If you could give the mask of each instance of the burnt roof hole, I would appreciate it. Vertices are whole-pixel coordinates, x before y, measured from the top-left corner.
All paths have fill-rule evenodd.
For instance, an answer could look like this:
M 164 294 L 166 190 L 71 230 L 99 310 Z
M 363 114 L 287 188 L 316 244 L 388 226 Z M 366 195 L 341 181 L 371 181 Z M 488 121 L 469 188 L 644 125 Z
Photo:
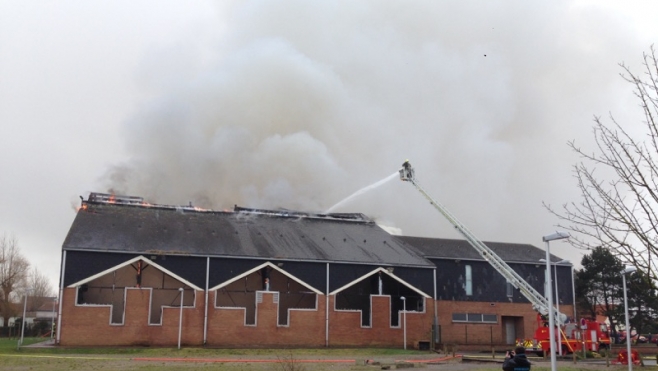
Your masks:
M 346 242 L 346 238 L 344 238 L 343 241 Z
M 322 237 L 323 242 L 325 239 L 326 241 L 326 237 Z
M 365 240 L 364 238 L 363 243 L 366 243 L 366 239 Z

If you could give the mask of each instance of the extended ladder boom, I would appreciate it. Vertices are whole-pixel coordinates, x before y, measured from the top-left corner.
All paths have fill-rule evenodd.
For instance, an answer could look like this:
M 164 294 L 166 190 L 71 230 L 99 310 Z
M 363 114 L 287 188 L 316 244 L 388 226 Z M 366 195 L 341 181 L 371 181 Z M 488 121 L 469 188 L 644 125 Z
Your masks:
M 417 182 L 414 175 L 414 170 L 407 160 L 399 171 L 401 180 L 410 182 L 465 238 L 487 262 L 488 262 L 510 283 L 520 291 L 532 304 L 534 309 L 544 315 L 548 315 L 549 311 L 548 301 L 544 296 L 540 294 L 497 255 L 493 251 L 477 238 L 442 205 L 433 199 Z M 554 313 L 558 324 L 563 324 L 566 320 L 566 315 L 558 312 L 553 308 Z

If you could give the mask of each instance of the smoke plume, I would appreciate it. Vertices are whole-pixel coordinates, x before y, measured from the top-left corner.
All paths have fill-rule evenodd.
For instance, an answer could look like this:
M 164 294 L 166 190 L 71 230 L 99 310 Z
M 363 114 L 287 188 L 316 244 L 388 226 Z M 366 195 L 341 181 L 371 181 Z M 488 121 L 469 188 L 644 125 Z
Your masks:
M 541 201 L 563 202 L 574 194 L 568 164 L 574 161 L 565 144 L 570 139 L 588 137 L 592 115 L 617 108 L 610 93 L 619 87 L 616 63 L 637 55 L 609 55 L 608 49 L 624 50 L 625 34 L 632 32 L 604 14 L 590 14 L 586 8 L 559 1 L 544 9 L 526 2 L 382 2 L 247 1 L 218 8 L 225 29 L 218 43 L 210 48 L 212 59 L 201 67 L 191 62 L 200 52 L 186 47 L 163 58 L 146 58 L 140 80 L 147 89 L 159 89 L 160 97 L 125 122 L 125 142 L 130 158 L 109 169 L 104 182 L 116 193 L 144 196 L 150 202 L 194 205 L 218 210 L 234 206 L 293 209 L 322 212 L 361 188 L 388 176 L 409 158 L 421 183 L 483 239 L 536 243 L 542 233 L 552 228 L 552 219 L 541 207 Z M 412 235 L 454 237 L 454 232 L 410 185 L 394 180 L 343 205 L 335 212 L 361 212 Z

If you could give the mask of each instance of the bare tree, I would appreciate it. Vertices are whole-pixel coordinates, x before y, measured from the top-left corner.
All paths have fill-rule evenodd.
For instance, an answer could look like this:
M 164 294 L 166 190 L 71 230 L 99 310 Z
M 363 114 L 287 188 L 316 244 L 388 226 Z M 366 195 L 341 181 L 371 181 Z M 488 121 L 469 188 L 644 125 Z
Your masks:
M 51 283 L 46 276 L 39 271 L 37 267 L 33 267 L 29 272 L 29 274 L 26 280 L 26 288 L 28 290 L 27 311 L 35 311 L 45 303 L 50 301 L 48 298 L 54 297 L 54 291 Z
M 15 290 L 19 287 L 24 286 L 29 267 L 29 263 L 21 253 L 16 238 L 12 236 L 10 237 L 3 235 L 0 239 L 0 308 L 0 314 L 5 319 L 5 324 L 7 323 L 6 319 L 14 315 L 12 306 L 10 304 L 12 298 Z
M 633 85 L 636 98 L 643 113 L 642 125 L 638 127 L 645 134 L 639 139 L 633 133 L 638 131 L 634 128 L 620 123 L 611 114 L 607 124 L 599 117 L 595 117 L 594 134 L 597 147 L 594 152 L 582 149 L 572 140 L 568 145 L 584 160 L 573 167 L 582 201 L 565 204 L 557 211 L 545 204 L 546 208 L 560 219 L 560 227 L 575 232 L 571 242 L 576 248 L 591 249 L 598 246 L 610 249 L 620 256 L 623 262 L 640 268 L 653 280 L 657 280 L 658 255 L 658 151 L 658 61 L 652 45 L 649 52 L 643 54 L 643 72 L 639 75 L 635 73 L 625 64 L 620 64 L 623 79 Z

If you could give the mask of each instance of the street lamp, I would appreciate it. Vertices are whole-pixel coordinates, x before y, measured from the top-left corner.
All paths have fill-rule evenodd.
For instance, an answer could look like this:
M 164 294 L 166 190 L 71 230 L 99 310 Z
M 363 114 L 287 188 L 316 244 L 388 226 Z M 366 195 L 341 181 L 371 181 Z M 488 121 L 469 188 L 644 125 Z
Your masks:
M 633 266 L 628 266 L 622 271 L 623 289 L 624 296 L 625 316 L 626 336 L 627 350 L 627 354 L 628 370 L 632 371 L 632 363 L 630 339 L 631 331 L 629 322 L 628 305 L 627 295 L 626 288 L 626 275 L 631 274 L 637 270 L 637 268 Z
M 557 269 L 557 265 L 560 264 L 566 263 L 570 263 L 570 261 L 565 259 L 562 260 L 554 263 L 552 263 L 554 268 L 555 294 L 556 299 L 555 302 L 556 312 L 560 314 L 559 307 L 559 299 L 558 288 Z M 562 356 L 562 348 L 561 345 L 558 349 L 559 355 Z M 540 259 L 540 261 L 547 261 L 544 259 Z M 547 287 L 547 291 L 550 290 Z M 574 307 L 575 305 L 575 300 L 574 302 Z
M 556 232 L 552 234 L 544 236 L 542 239 L 546 244 L 546 261 L 547 283 L 548 291 L 547 289 L 549 318 L 549 338 L 550 344 L 551 366 L 551 371 L 557 371 L 555 349 L 556 345 L 555 336 L 555 312 L 553 305 L 552 285 L 550 263 L 550 241 L 565 239 L 570 237 L 568 233 L 562 232 Z
M 403 304 L 403 335 L 404 349 L 405 351 L 407 347 L 406 334 L 406 299 L 403 295 L 399 298 L 402 300 Z
M 31 289 L 26 289 L 25 291 L 24 308 L 21 326 L 21 336 L 19 341 L 17 345 L 17 350 L 19 349 L 23 342 L 24 338 L 24 330 L 26 319 L 26 310 L 28 293 L 33 290 Z
M 180 351 L 181 347 L 181 343 L 182 327 L 182 322 L 183 306 L 184 292 L 184 288 L 180 287 L 179 290 L 181 294 L 180 310 L 179 321 L 179 325 L 178 344 L 178 348 Z

